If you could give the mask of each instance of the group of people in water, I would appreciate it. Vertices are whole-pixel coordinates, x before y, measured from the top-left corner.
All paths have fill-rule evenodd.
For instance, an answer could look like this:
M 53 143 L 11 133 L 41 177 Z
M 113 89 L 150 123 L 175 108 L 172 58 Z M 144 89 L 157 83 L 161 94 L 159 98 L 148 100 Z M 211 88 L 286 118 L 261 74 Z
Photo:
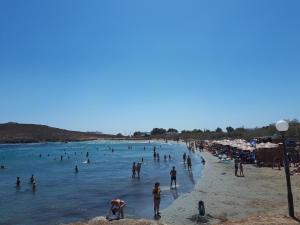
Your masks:
M 137 174 L 137 178 L 140 178 L 140 175 L 142 163 L 139 162 L 139 163 L 134 162 L 132 168 L 132 178 L 136 178 L 136 174 Z
M 29 180 L 30 183 L 32 188 L 32 191 L 35 191 L 36 187 L 36 183 L 34 175 L 32 173 L 32 175 Z M 16 183 L 16 187 L 19 188 L 20 188 L 21 184 L 21 182 L 20 177 L 17 177 Z
M 111 213 L 118 216 L 116 217 L 120 219 L 124 218 L 124 208 L 126 205 L 126 201 L 119 199 L 113 199 L 110 203 L 109 212 L 106 219 L 109 219 Z M 158 220 L 161 216 L 160 211 L 161 191 L 159 182 L 156 182 L 152 191 L 154 210 L 154 217 Z M 135 161 L 132 165 L 132 178 L 140 178 L 142 164 L 144 160 L 142 157 L 142 162 L 135 163 Z M 170 171 L 170 189 L 177 188 L 177 171 L 174 165 Z M 192 171 L 192 161 L 191 156 L 184 153 L 182 157 L 184 165 L 188 165 L 187 166 L 188 171 Z M 35 191 L 36 187 L 36 181 L 33 173 L 29 180 L 33 191 Z M 159 152 L 158 153 L 155 145 L 153 148 L 153 156 L 154 160 L 159 161 L 160 157 Z M 201 200 L 199 203 L 199 210 L 203 215 L 204 208 L 204 204 Z M 164 160 L 167 161 L 167 160 L 171 161 L 172 159 L 171 154 L 163 156 Z M 20 177 L 17 177 L 16 186 L 19 189 L 21 185 L 21 181 Z M 86 163 L 90 163 L 89 152 L 86 152 L 86 156 L 87 160 Z M 78 165 L 75 165 L 75 173 L 79 173 Z M 59 160 L 63 161 L 64 157 L 65 156 L 61 155 Z M 204 165 L 205 161 L 202 157 L 202 162 Z M 132 146 L 129 146 L 128 149 L 133 149 Z M 114 148 L 110 148 L 111 151 L 114 152 Z M 1 169 L 4 169 L 4 166 L 1 166 Z M 39 157 L 42 158 L 42 156 L 40 153 Z M 244 170 L 240 170 L 242 174 Z M 146 149 L 144 146 L 144 150 Z M 74 154 L 76 155 L 76 151 Z M 236 174 L 237 176 L 237 169 Z M 69 160 L 69 155 L 68 158 Z

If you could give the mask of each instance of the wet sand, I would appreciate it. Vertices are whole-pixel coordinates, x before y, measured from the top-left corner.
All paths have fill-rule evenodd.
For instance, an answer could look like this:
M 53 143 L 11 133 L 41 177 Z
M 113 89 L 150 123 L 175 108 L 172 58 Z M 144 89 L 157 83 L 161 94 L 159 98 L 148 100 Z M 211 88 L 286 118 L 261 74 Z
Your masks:
M 198 222 L 205 222 L 208 224 L 218 224 L 230 220 L 240 220 L 250 216 L 266 215 L 288 215 L 286 185 L 284 170 L 273 170 L 270 168 L 258 168 L 252 165 L 244 165 L 244 171 L 245 177 L 235 177 L 233 164 L 220 163 L 217 158 L 206 152 L 200 154 L 206 159 L 206 165 L 201 178 L 193 191 L 181 196 L 169 207 L 162 212 L 162 217 L 161 221 L 169 225 L 189 225 L 196 224 L 197 204 L 198 200 L 203 200 L 205 204 L 207 216 L 203 220 Z M 295 175 L 291 177 L 294 200 L 295 211 L 300 213 L 300 175 Z M 243 224 L 241 220 L 239 224 Z

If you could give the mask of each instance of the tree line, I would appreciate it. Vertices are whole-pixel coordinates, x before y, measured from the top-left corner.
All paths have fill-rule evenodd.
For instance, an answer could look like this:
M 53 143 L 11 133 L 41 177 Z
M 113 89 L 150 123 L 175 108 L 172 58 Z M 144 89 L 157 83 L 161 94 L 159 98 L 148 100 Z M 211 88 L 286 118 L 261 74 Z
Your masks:
M 153 128 L 151 132 L 144 136 L 159 138 L 163 138 L 176 139 L 180 138 L 183 139 L 190 139 L 188 138 L 197 139 L 203 139 L 201 140 L 210 139 L 214 139 L 229 138 L 234 139 L 238 138 L 247 139 L 251 139 L 257 137 L 271 137 L 275 138 L 278 136 L 278 132 L 276 130 L 275 124 L 271 124 L 266 126 L 253 128 L 246 128 L 242 127 L 234 128 L 232 126 L 228 126 L 224 131 L 219 126 L 214 130 L 204 129 L 182 130 L 180 133 L 177 129 L 173 128 L 166 129 L 162 128 Z M 294 119 L 295 120 L 289 120 L 289 129 L 286 133 L 286 136 L 292 138 L 300 139 L 300 124 L 298 120 Z M 136 131 L 134 134 L 135 137 L 142 136 L 143 132 Z

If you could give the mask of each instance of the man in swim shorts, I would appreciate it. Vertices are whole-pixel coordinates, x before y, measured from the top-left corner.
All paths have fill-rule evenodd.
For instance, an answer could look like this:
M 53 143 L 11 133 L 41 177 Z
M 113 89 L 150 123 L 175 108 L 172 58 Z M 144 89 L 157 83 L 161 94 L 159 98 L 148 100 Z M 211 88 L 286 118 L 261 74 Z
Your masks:
M 171 183 L 170 187 L 172 188 L 173 182 L 175 183 L 175 189 L 176 187 L 176 175 L 177 173 L 175 169 L 175 166 L 173 166 L 172 170 L 170 172 L 171 179 Z

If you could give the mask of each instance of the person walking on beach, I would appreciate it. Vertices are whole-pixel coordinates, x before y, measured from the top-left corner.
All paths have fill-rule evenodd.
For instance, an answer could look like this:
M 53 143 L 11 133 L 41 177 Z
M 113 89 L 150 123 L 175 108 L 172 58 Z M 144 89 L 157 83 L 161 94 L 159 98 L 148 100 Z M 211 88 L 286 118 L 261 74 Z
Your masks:
M 243 177 L 244 177 L 243 170 L 243 165 L 242 161 L 240 161 L 239 166 L 240 172 L 240 176 Z
M 135 178 L 136 174 L 136 163 L 134 162 L 132 166 L 132 178 Z
M 78 166 L 76 164 L 75 169 L 75 173 L 78 173 L 79 169 L 78 171 Z
M 235 167 L 235 176 L 238 176 L 238 160 L 236 157 L 234 161 Z
M 169 156 L 169 160 L 171 160 L 171 155 L 169 154 L 168 158 Z
M 157 154 L 157 160 L 159 161 L 160 160 L 160 156 L 158 152 Z
M 183 156 L 183 161 L 185 165 L 186 162 L 186 153 L 184 153 Z
M 160 206 L 161 194 L 160 185 L 157 181 L 157 184 L 156 182 L 154 188 L 152 192 L 154 204 L 154 216 L 155 218 L 160 217 L 160 214 L 159 210 Z
M 118 213 L 118 217 L 116 218 L 120 219 L 124 219 L 124 207 L 126 206 L 126 202 L 120 199 L 113 199 L 110 203 L 110 207 L 108 215 L 107 214 L 106 219 L 109 219 L 110 213 L 111 212 L 112 212 L 114 216 L 117 212 Z
M 188 156 L 187 159 L 188 170 L 191 170 L 192 168 L 192 164 L 190 156 Z
M 86 153 L 86 158 L 90 157 L 89 156 L 89 152 Z
M 173 166 L 172 170 L 170 172 L 171 180 L 171 182 L 170 186 L 172 190 L 173 184 L 173 180 L 175 184 L 175 190 L 176 188 L 176 179 L 177 171 L 175 170 L 175 166 Z

